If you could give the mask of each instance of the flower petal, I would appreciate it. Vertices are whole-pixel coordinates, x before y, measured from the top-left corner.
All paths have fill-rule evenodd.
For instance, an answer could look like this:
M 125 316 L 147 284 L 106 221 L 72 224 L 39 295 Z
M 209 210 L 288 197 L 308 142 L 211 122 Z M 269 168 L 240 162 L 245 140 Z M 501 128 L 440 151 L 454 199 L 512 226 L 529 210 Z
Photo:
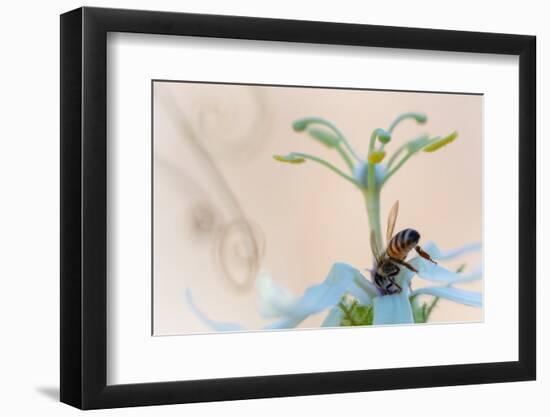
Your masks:
M 451 250 L 443 251 L 439 248 L 435 242 L 431 241 L 423 245 L 424 251 L 428 253 L 435 260 L 448 260 L 464 254 L 479 251 L 482 247 L 481 243 L 477 242 L 465 245 Z
M 285 288 L 279 285 L 277 285 L 267 273 L 263 272 L 258 275 L 256 282 L 256 287 L 260 314 L 266 318 L 275 318 L 288 315 L 288 311 L 296 302 L 296 298 Z
M 454 272 L 447 269 L 437 264 L 435 264 L 420 257 L 417 257 L 412 259 L 409 263 L 418 270 L 418 275 L 422 278 L 427 280 L 449 284 L 461 282 L 468 282 L 480 279 L 482 275 L 482 271 L 481 267 L 478 268 L 471 273 L 467 274 Z
M 398 284 L 403 288 L 408 288 L 410 284 L 411 280 L 415 274 L 415 273 L 410 270 L 407 268 L 402 267 L 399 272 L 395 279 Z
M 364 162 L 360 162 L 355 166 L 353 174 L 354 179 L 360 184 L 364 187 L 367 187 L 368 181 L 368 163 Z M 386 174 L 386 168 L 381 164 L 375 164 L 375 176 L 377 183 L 380 183 L 384 178 Z
M 185 296 L 188 304 L 195 315 L 207 326 L 216 331 L 222 332 L 225 331 L 240 331 L 245 330 L 244 327 L 237 323 L 216 321 L 212 320 L 205 315 L 196 305 L 193 300 L 192 295 L 190 289 L 186 289 Z
M 478 292 L 470 291 L 448 286 L 450 287 L 426 287 L 418 289 L 412 292 L 411 295 L 427 294 L 443 298 L 463 304 L 475 307 L 482 307 L 482 295 Z
M 404 324 L 414 323 L 413 316 L 408 294 L 408 291 L 402 291 L 401 293 L 397 294 L 381 296 L 373 299 L 374 315 L 373 325 Z
M 343 263 L 335 263 L 332 267 L 326 279 L 322 283 L 308 288 L 302 296 L 290 305 L 285 305 L 285 308 L 278 311 L 287 318 L 266 327 L 267 328 L 285 328 L 294 327 L 310 315 L 318 313 L 326 309 L 337 305 L 343 296 L 348 293 L 354 295 L 362 304 L 370 304 L 370 298 L 367 291 L 374 291 L 374 288 L 358 270 L 347 264 Z
M 353 271 L 355 275 L 353 280 L 348 288 L 348 293 L 354 296 L 360 304 L 365 305 L 370 305 L 373 298 L 379 295 L 379 292 L 375 285 L 369 280 L 363 276 L 361 272 L 354 268 L 353 267 Z
M 466 274 L 462 273 L 459 274 L 461 278 L 460 280 L 456 281 L 455 282 L 455 283 L 459 283 L 475 281 L 481 279 L 483 273 L 483 269 L 482 265 L 479 265 L 470 272 Z
M 339 306 L 336 306 L 331 309 L 329 313 L 321 325 L 321 327 L 339 327 L 342 322 L 343 318 L 343 314 L 344 314 L 342 310 Z

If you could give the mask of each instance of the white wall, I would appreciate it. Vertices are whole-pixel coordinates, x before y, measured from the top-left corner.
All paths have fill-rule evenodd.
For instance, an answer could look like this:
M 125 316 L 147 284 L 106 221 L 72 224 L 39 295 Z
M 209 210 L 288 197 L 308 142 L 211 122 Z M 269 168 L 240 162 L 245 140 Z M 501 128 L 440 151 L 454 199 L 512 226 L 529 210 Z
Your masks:
M 76 410 L 57 402 L 58 382 L 58 273 L 59 269 L 58 200 L 59 52 L 59 13 L 81 6 L 81 2 L 65 0 L 54 3 L 34 1 L 4 2 L 0 27 L 1 56 L 0 121 L 0 176 L 2 195 L 0 207 L 0 264 L 2 341 L 0 345 L 0 409 L 3 415 L 76 415 Z M 493 3 L 465 0 L 454 2 L 433 1 L 357 2 L 342 0 L 335 2 L 276 1 L 264 2 L 251 0 L 133 1 L 89 1 L 86 5 L 288 18 L 530 34 L 538 35 L 539 155 L 539 213 L 550 210 L 550 192 L 541 185 L 550 175 L 550 165 L 540 166 L 550 154 L 549 147 L 539 139 L 549 133 L 549 122 L 542 117 L 543 99 L 550 97 L 549 82 L 541 75 L 548 72 L 550 30 L 543 2 L 529 0 Z M 219 415 L 240 416 L 312 413 L 319 415 L 369 415 L 380 413 L 432 416 L 439 415 L 451 416 L 512 414 L 543 415 L 548 413 L 547 393 L 550 389 L 550 366 L 544 352 L 550 349 L 550 309 L 544 298 L 544 290 L 550 290 L 547 265 L 541 261 L 539 271 L 539 378 L 537 382 L 294 398 L 102 411 L 95 415 Z M 550 247 L 550 222 L 547 217 L 539 217 L 539 254 L 543 256 Z M 366 346 L 366 353 L 377 348 Z

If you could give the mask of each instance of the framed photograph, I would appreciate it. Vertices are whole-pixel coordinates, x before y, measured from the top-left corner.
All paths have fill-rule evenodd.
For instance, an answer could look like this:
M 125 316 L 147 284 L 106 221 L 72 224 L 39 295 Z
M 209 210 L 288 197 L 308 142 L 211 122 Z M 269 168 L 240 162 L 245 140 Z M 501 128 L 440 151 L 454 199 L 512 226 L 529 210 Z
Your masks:
M 536 255 L 535 37 L 531 36 L 84 7 L 61 15 L 61 401 L 85 409 L 534 380 L 536 375 Z

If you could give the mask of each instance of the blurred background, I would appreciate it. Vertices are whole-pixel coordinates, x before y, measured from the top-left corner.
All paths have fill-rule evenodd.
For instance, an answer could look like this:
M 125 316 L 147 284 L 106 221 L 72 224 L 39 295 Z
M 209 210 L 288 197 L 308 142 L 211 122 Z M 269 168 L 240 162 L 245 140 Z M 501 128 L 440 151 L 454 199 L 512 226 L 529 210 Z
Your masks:
M 458 140 L 434 153 L 420 153 L 414 156 L 385 184 L 381 197 L 381 218 L 384 231 L 388 212 L 395 201 L 400 200 L 400 211 L 395 231 L 411 226 L 422 234 L 421 244 L 434 239 L 443 250 L 482 240 L 482 96 L 476 95 L 233 85 L 156 81 L 153 86 L 153 145 L 154 179 L 153 204 L 154 216 L 153 331 L 155 335 L 171 335 L 211 331 L 198 320 L 185 301 L 185 289 L 190 288 L 197 305 L 212 319 L 240 323 L 253 331 L 268 323 L 258 313 L 254 280 L 259 271 L 268 272 L 276 282 L 300 296 L 307 287 L 324 280 L 333 263 L 341 260 L 361 269 L 372 266 L 368 222 L 363 198 L 360 192 L 340 177 L 313 162 L 296 165 L 277 163 L 271 156 L 296 151 L 317 155 L 345 169 L 339 155 L 304 134 L 292 131 L 292 121 L 305 117 L 322 117 L 334 123 L 362 156 L 366 156 L 370 134 L 377 127 L 386 128 L 400 113 L 412 111 L 426 113 L 429 121 L 422 126 L 406 120 L 395 129 L 392 141 L 386 148 L 389 156 L 402 143 L 425 133 L 436 136 L 458 131 Z M 483 320 L 483 310 L 440 300 L 429 322 L 461 322 Z M 468 272 L 481 262 L 481 253 L 442 264 L 452 270 L 466 262 Z M 318 327 L 326 313 L 307 318 L 299 327 Z M 462 287 L 482 291 L 482 281 Z M 415 277 L 413 287 L 428 285 Z

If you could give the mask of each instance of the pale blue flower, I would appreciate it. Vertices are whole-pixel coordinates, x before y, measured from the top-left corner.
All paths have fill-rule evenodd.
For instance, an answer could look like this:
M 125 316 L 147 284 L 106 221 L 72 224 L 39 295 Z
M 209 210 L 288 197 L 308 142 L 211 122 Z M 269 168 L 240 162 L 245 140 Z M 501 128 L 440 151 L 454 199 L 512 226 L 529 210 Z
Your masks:
M 454 285 L 481 279 L 481 268 L 477 268 L 468 274 L 453 272 L 440 266 L 429 262 L 420 257 L 415 257 L 409 261 L 417 270 L 420 277 L 437 285 L 410 290 L 410 283 L 415 274 L 404 267 L 396 278 L 404 290 L 400 294 L 382 295 L 374 284 L 357 269 L 347 263 L 335 263 L 324 281 L 305 290 L 302 296 L 297 297 L 279 285 L 267 274 L 263 273 L 258 276 L 256 285 L 260 315 L 271 322 L 262 329 L 281 329 L 294 328 L 309 316 L 328 311 L 321 327 L 336 327 L 341 325 L 343 318 L 343 310 L 339 307 L 343 298 L 348 297 L 365 306 L 372 305 L 374 313 L 373 325 L 405 324 L 414 323 L 413 313 L 411 305 L 411 297 L 424 294 L 446 299 L 473 307 L 482 307 L 482 297 L 480 293 L 455 287 Z M 190 291 L 187 291 L 187 300 L 197 317 L 206 325 L 216 331 L 243 331 L 244 327 L 236 323 L 214 321 L 207 317 L 193 302 Z M 467 245 L 450 251 L 443 252 L 433 243 L 429 243 L 424 246 L 435 260 L 447 260 L 466 253 L 479 250 L 480 244 Z
M 418 304 L 416 297 L 425 294 L 436 298 L 427 310 L 431 311 L 439 298 L 475 307 L 482 307 L 482 297 L 481 293 L 460 289 L 456 285 L 481 279 L 481 266 L 466 274 L 454 272 L 420 257 L 416 257 L 408 261 L 418 272 L 402 267 L 395 279 L 403 291 L 390 295 L 382 294 L 374 284 L 357 269 L 346 263 L 334 263 L 324 281 L 305 290 L 304 295 L 297 297 L 274 282 L 269 275 L 262 274 L 256 279 L 260 314 L 269 322 L 263 329 L 282 329 L 296 327 L 311 315 L 327 312 L 322 327 L 342 326 L 345 319 L 349 321 L 350 307 L 360 306 L 362 310 L 370 314 L 368 324 L 382 325 L 414 323 Z M 326 160 L 307 153 L 293 152 L 286 155 L 274 155 L 274 159 L 280 162 L 298 165 L 311 161 L 328 169 L 342 178 L 359 190 L 365 200 L 370 231 L 379 247 L 382 240 L 380 213 L 380 191 L 390 178 L 413 156 L 421 151 L 432 153 L 455 141 L 458 134 L 453 132 L 443 137 L 423 135 L 403 143 L 386 159 L 386 145 L 391 141 L 396 127 L 403 121 L 412 120 L 421 125 L 427 122 L 427 117 L 420 113 L 410 112 L 399 115 L 387 129 L 375 128 L 371 134 L 366 157 L 362 157 L 350 144 L 339 129 L 327 120 L 315 117 L 297 120 L 293 125 L 295 132 L 305 132 L 321 144 L 337 152 L 344 164 L 343 169 Z M 433 243 L 428 243 L 423 248 L 434 260 L 445 261 L 466 253 L 480 250 L 480 244 L 472 244 L 448 251 L 442 251 Z M 238 331 L 245 329 L 237 323 L 213 321 L 196 306 L 188 290 L 186 294 L 188 303 L 198 318 L 209 327 L 218 331 Z M 415 274 L 434 284 L 412 290 L 411 282 Z M 425 322 L 429 313 L 420 320 Z

